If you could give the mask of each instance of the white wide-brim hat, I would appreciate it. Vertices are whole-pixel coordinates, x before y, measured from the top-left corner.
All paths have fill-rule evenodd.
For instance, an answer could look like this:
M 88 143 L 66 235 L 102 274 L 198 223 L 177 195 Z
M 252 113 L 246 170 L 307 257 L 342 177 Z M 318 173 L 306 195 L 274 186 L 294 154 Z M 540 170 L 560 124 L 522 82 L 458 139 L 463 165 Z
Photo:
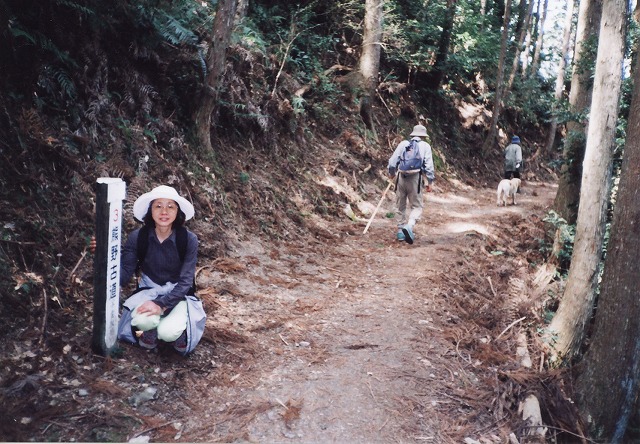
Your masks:
M 140 221 L 142 221 L 147 213 L 151 202 L 156 199 L 170 199 L 175 201 L 179 206 L 181 211 L 183 211 L 187 220 L 191 219 L 194 215 L 195 211 L 193 205 L 187 200 L 179 195 L 177 191 L 172 187 L 164 185 L 161 185 L 146 193 L 138 197 L 134 203 L 133 208 L 134 217 Z
M 412 137 L 426 137 L 427 135 L 426 127 L 422 125 L 415 125 L 412 132 L 410 135 Z

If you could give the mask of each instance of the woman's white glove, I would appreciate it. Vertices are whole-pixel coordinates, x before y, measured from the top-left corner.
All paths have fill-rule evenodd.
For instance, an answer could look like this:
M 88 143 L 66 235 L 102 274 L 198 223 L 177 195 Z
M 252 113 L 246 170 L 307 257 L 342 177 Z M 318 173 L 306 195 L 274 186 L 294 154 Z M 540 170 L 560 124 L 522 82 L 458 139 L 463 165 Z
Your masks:
M 134 327 L 138 327 L 138 330 L 145 331 L 151 330 L 158 327 L 160 320 L 160 315 L 147 315 L 138 313 L 138 308 L 137 306 L 132 315 L 131 325 Z

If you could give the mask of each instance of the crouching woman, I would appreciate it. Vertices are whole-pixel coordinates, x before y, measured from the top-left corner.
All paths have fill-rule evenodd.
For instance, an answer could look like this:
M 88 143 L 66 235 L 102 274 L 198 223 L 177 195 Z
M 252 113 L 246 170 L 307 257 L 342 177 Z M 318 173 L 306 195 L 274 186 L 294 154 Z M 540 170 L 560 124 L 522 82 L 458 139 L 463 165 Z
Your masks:
M 139 273 L 138 290 L 124 302 L 124 309 L 118 327 L 118 339 L 137 344 L 146 349 L 155 349 L 159 340 L 169 343 L 182 355 L 186 355 L 194 349 L 203 335 L 206 318 L 200 299 L 195 296 L 195 274 L 198 245 L 198 237 L 184 227 L 184 223 L 193 217 L 195 212 L 193 205 L 172 187 L 162 185 L 138 197 L 133 206 L 134 217 L 145 225 L 133 231 L 128 237 L 122 250 L 121 260 L 120 285 L 126 286 L 134 274 Z

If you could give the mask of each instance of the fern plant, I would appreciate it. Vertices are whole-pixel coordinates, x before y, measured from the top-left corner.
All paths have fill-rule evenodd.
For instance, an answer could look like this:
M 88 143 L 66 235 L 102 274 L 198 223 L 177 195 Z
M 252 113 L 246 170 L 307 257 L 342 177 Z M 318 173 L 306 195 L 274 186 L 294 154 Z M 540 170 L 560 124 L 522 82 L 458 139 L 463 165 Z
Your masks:
M 46 35 L 38 31 L 30 31 L 24 28 L 19 22 L 14 20 L 9 28 L 12 36 L 18 40 L 25 39 L 28 44 L 35 46 L 38 50 L 49 54 L 53 56 L 55 61 L 68 65 L 75 68 L 78 66 L 75 60 L 72 59 L 67 52 L 62 50 Z
M 195 48 L 202 36 L 207 34 L 210 30 L 214 14 L 207 3 L 186 1 L 183 0 L 159 4 L 155 2 L 143 1 L 137 3 L 135 20 L 139 26 L 148 26 L 164 41 L 172 45 L 191 47 Z
M 164 11 L 158 11 L 158 13 L 153 16 L 152 21 L 154 28 L 163 39 L 168 42 L 175 45 L 194 45 L 198 42 L 198 38 L 194 32 L 186 27 L 176 18 Z

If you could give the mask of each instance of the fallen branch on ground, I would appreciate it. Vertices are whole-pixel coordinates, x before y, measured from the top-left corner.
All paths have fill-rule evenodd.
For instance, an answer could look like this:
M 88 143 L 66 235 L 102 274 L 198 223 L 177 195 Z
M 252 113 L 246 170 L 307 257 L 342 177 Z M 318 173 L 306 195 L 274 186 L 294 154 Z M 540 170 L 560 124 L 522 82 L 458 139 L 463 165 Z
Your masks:
M 523 317 L 513 322 L 502 331 L 496 338 L 496 340 L 498 339 L 511 328 L 518 323 L 527 318 L 525 317 Z

